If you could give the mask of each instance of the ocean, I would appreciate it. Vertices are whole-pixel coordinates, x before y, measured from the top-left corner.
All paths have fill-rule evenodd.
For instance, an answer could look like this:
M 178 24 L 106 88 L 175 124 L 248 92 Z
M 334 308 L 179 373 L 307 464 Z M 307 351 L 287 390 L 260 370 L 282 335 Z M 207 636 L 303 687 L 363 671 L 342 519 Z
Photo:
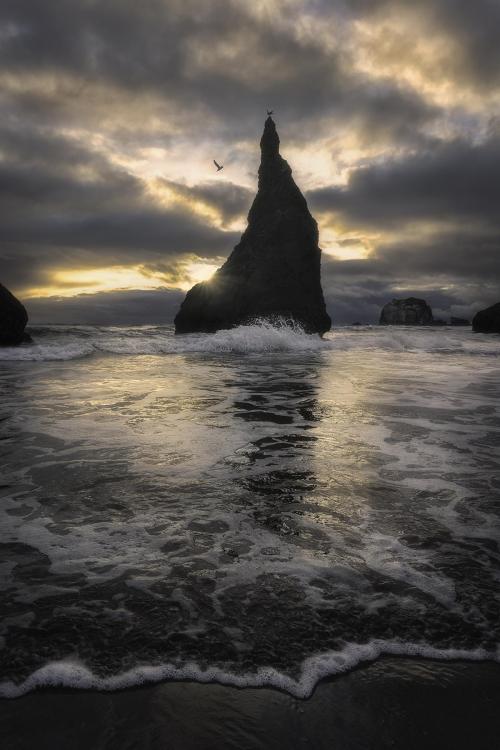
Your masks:
M 236 686 L 274 686 L 301 698 L 310 695 L 318 681 L 384 655 L 422 656 L 437 659 L 500 660 L 500 336 L 474 334 L 469 328 L 339 327 L 321 339 L 286 324 L 260 323 L 214 334 L 175 336 L 171 327 L 32 327 L 33 344 L 0 351 L 0 695 L 14 698 L 43 685 L 107 690 L 163 680 L 215 681 Z

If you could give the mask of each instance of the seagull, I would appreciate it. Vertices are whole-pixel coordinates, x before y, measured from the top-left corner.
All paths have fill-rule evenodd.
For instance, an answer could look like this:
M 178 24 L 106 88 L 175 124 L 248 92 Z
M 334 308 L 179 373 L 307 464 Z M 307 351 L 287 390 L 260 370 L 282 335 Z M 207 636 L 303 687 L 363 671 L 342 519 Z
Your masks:
M 274 114 L 274 111 L 272 110 L 267 110 L 267 115 L 270 116 Z
M 223 169 L 223 165 L 219 165 L 215 159 L 213 161 L 217 169 L 217 172 Z

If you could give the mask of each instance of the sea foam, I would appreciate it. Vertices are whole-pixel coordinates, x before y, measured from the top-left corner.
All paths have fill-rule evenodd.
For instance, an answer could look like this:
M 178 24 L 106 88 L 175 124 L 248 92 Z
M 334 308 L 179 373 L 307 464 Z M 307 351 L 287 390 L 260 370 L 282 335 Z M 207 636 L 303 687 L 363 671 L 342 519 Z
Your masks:
M 131 688 L 164 681 L 187 681 L 203 683 L 216 683 L 241 688 L 275 688 L 286 692 L 297 698 L 304 699 L 310 697 L 318 683 L 322 680 L 351 670 L 362 663 L 373 661 L 383 655 L 426 658 L 439 660 L 500 661 L 500 650 L 489 652 L 482 649 L 469 650 L 441 649 L 420 644 L 391 641 L 373 640 L 365 644 L 349 643 L 341 651 L 327 652 L 310 657 L 303 661 L 300 676 L 295 679 L 270 667 L 260 667 L 254 673 L 236 674 L 217 666 L 202 668 L 193 661 L 180 668 L 171 664 L 138 666 L 125 672 L 107 677 L 96 676 L 84 663 L 74 660 L 54 661 L 40 668 L 19 684 L 10 681 L 0 682 L 0 698 L 17 698 L 39 688 L 67 688 L 87 690 L 112 691 Z
M 500 337 L 474 333 L 469 329 L 364 326 L 336 328 L 322 338 L 315 334 L 307 334 L 299 326 L 284 320 L 262 321 L 210 334 L 191 334 L 175 336 L 172 327 L 125 327 L 51 326 L 32 330 L 34 343 L 0 349 L 0 361 L 55 361 L 76 359 L 101 354 L 112 354 L 125 356 L 152 355 L 170 355 L 196 353 L 205 354 L 255 354 L 264 353 L 340 351 L 374 349 L 389 352 L 424 352 L 492 356 L 500 356 Z

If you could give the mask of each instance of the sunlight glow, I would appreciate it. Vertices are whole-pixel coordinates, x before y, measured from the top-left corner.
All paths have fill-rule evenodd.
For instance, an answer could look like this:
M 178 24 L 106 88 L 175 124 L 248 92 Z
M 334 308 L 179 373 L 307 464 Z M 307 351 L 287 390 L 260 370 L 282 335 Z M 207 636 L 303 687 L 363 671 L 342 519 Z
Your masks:
M 356 260 L 367 259 L 373 250 L 373 243 L 370 237 L 347 232 L 341 232 L 330 226 L 326 223 L 323 224 L 320 219 L 320 243 L 323 253 L 338 260 Z
M 63 270 L 54 272 L 47 286 L 29 290 L 28 297 L 45 297 L 50 296 L 71 297 L 81 294 L 92 294 L 100 292 L 130 289 L 146 290 L 165 286 L 165 282 L 162 278 L 144 274 L 140 266 L 131 267 L 113 266 L 113 267 L 93 269 L 79 269 Z
M 178 287 L 186 291 L 190 289 L 194 284 L 209 280 L 213 275 L 219 266 L 214 264 L 196 261 L 188 264 L 186 268 L 187 278 L 186 282 L 182 282 L 178 284 Z
M 22 295 L 27 298 L 44 297 L 72 297 L 82 294 L 93 294 L 101 292 L 106 292 L 132 290 L 150 290 L 162 288 L 174 288 L 187 291 L 195 284 L 209 279 L 219 266 L 211 262 L 200 260 L 193 260 L 176 266 L 171 273 L 165 272 L 155 272 L 148 268 L 140 265 L 128 267 L 120 266 L 92 269 L 76 269 L 56 271 L 51 275 L 49 283 L 45 286 L 26 290 Z
M 206 202 L 202 200 L 197 200 L 187 194 L 182 192 L 181 188 L 177 189 L 160 179 L 155 179 L 148 184 L 149 191 L 153 198 L 159 203 L 167 207 L 177 205 L 196 215 L 201 217 L 210 222 L 213 226 L 218 226 L 222 224 L 220 213 Z

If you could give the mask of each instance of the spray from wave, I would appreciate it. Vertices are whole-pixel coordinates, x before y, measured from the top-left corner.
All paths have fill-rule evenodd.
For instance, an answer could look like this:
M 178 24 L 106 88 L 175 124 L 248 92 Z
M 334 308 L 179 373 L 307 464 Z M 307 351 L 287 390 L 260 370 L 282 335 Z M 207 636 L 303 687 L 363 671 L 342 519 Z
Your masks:
M 306 333 L 301 327 L 286 320 L 258 320 L 251 324 L 209 334 L 204 333 L 175 336 L 172 327 L 163 326 L 119 327 L 53 326 L 31 329 L 34 343 L 0 349 L 0 361 L 55 361 L 76 359 L 101 354 L 112 354 L 126 356 L 151 355 L 171 355 L 192 353 L 209 354 L 254 354 L 294 352 L 313 352 L 339 350 L 376 350 L 390 352 L 430 352 L 438 354 L 461 354 L 495 356 L 500 355 L 500 337 L 474 333 L 469 329 L 390 327 L 367 326 L 336 328 L 324 337 Z

